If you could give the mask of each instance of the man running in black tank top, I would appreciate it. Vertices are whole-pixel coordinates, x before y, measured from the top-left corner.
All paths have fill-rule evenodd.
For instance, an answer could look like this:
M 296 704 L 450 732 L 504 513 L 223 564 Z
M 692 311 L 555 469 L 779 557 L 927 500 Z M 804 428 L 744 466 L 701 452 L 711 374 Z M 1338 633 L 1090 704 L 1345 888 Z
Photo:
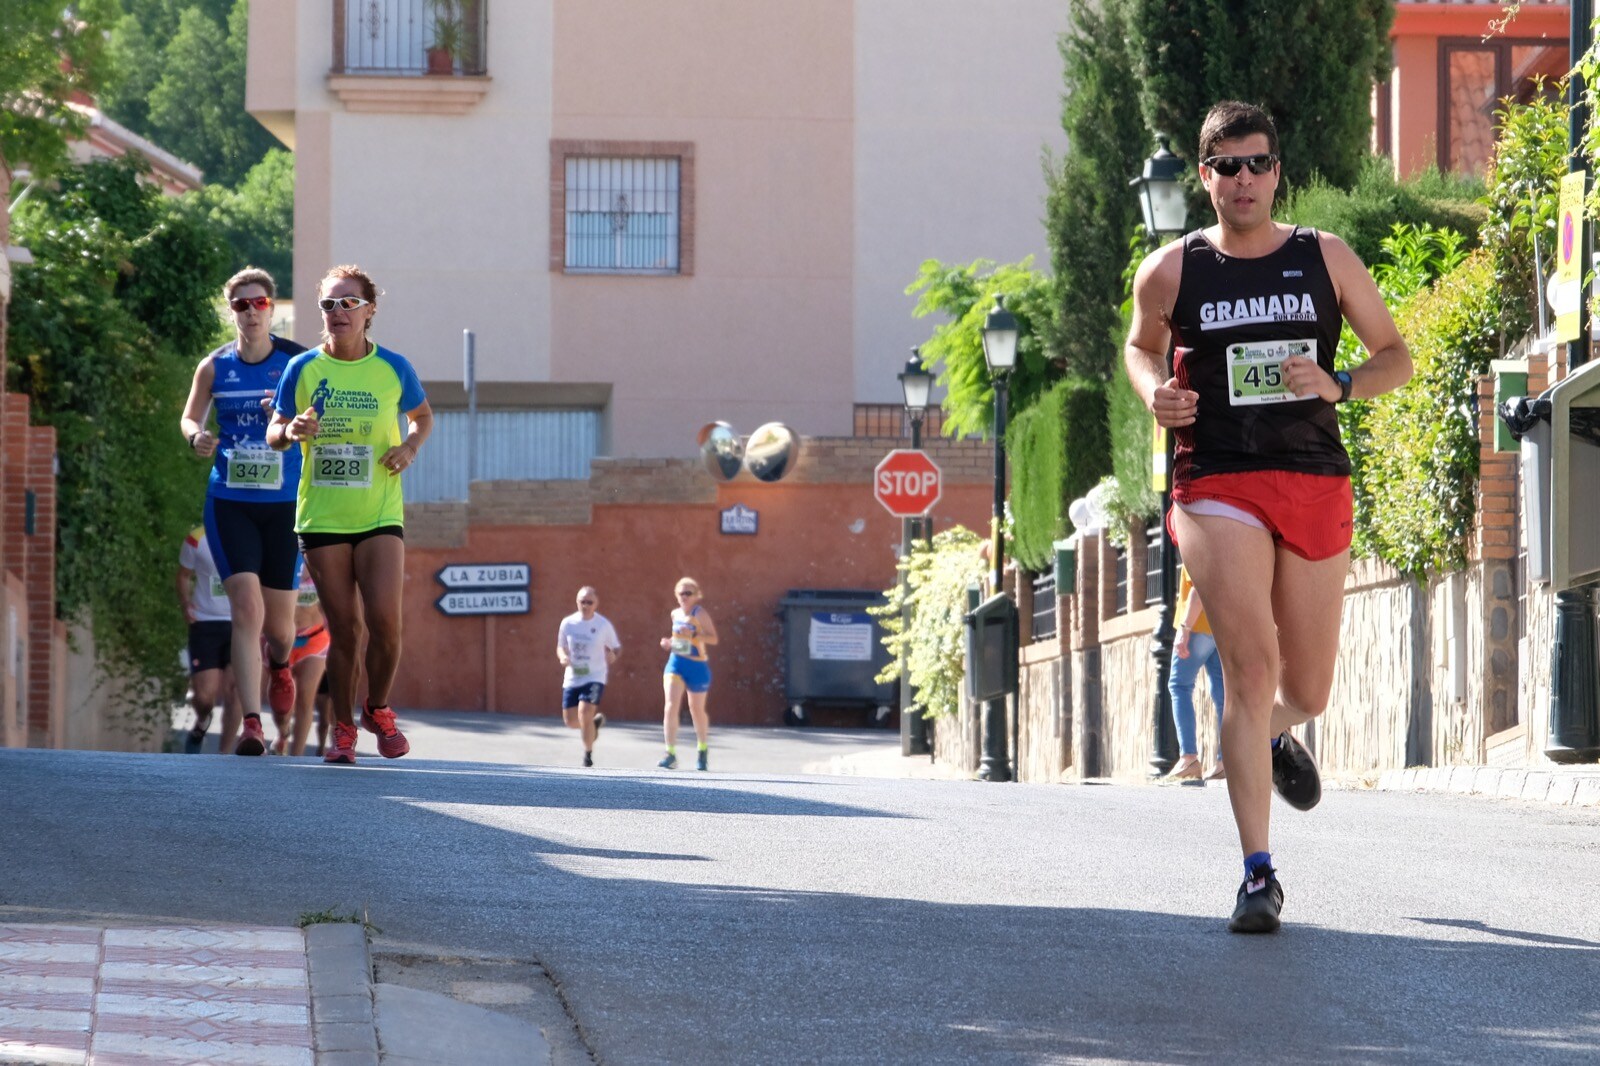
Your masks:
M 1201 128 L 1199 173 L 1217 215 L 1217 224 L 1168 244 L 1146 258 L 1135 275 L 1133 323 L 1124 353 L 1129 378 L 1160 426 L 1175 431 L 1171 529 L 1207 611 L 1223 664 L 1226 691 L 1222 747 L 1228 754 L 1228 789 L 1246 865 L 1229 928 L 1240 933 L 1276 931 L 1283 898 L 1269 850 L 1270 797 L 1274 787 L 1293 807 L 1308 810 L 1320 800 L 1320 779 L 1310 754 L 1287 730 L 1325 710 L 1335 667 L 1351 531 L 1349 467 L 1333 404 L 1371 398 L 1403 385 L 1412 374 L 1410 355 L 1372 279 L 1356 255 L 1337 237 L 1271 221 L 1273 201 L 1280 177 L 1276 128 L 1261 109 L 1231 100 L 1214 106 Z M 1342 319 L 1347 320 L 1368 353 L 1367 361 L 1347 372 L 1333 368 Z

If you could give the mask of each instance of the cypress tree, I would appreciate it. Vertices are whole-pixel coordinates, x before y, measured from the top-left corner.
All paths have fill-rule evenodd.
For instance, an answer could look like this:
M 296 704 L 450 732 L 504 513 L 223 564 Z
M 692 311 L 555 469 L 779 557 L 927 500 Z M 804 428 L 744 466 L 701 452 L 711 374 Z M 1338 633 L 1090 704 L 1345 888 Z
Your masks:
M 1100 7 L 1080 2 L 1073 5 L 1071 27 L 1060 39 L 1065 85 L 1061 120 L 1068 139 L 1068 155 L 1051 165 L 1050 189 L 1046 200 L 1048 237 L 1058 298 L 1055 335 L 1049 347 L 1070 373 L 1104 381 L 1114 370 L 1120 349 L 1122 282 L 1129 236 L 1140 215 L 1136 198 L 1128 183 L 1154 145 L 1139 119 L 1134 100 L 1134 55 L 1129 36 L 1127 0 L 1106 0 Z
M 1277 123 L 1286 189 L 1303 188 L 1315 172 L 1330 184 L 1346 189 L 1356 181 L 1364 158 L 1370 153 L 1370 97 L 1374 83 L 1386 75 L 1390 65 L 1389 31 L 1394 17 L 1394 0 L 1148 0 L 1131 0 L 1130 19 L 1137 45 L 1137 80 L 1141 109 L 1147 126 L 1172 134 L 1172 151 L 1194 163 L 1200 126 L 1209 107 L 1221 99 L 1237 99 L 1263 106 Z

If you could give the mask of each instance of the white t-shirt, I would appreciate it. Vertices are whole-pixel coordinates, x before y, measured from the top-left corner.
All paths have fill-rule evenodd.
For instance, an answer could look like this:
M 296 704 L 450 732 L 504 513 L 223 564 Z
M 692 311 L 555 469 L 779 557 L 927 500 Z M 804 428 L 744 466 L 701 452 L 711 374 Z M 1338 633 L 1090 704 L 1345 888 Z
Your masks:
M 607 663 L 605 648 L 620 650 L 621 644 L 611 623 L 603 616 L 597 613 L 589 620 L 584 619 L 581 612 L 575 612 L 562 620 L 558 632 L 558 646 L 565 650 L 571 665 L 564 671 L 563 688 L 569 688 L 594 682 L 606 683 L 607 678 Z
M 190 601 L 195 621 L 231 621 L 231 610 L 214 560 L 208 545 L 203 527 L 196 527 L 185 539 L 179 553 L 180 567 L 194 572 Z

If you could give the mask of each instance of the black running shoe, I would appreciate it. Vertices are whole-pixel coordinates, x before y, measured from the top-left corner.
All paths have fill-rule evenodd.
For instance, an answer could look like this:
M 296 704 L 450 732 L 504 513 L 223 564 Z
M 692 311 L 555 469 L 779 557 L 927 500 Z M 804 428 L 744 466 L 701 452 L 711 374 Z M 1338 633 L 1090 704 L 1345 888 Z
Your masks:
M 593 757 L 591 752 L 586 751 L 583 756 L 582 767 L 589 768 L 593 766 Z
M 1281 744 L 1272 752 L 1273 783 L 1278 794 L 1293 807 L 1303 811 L 1310 810 L 1318 804 L 1322 794 L 1319 771 L 1311 754 L 1293 735 L 1286 731 L 1281 736 Z
M 597 731 L 605 724 L 606 720 L 604 713 L 597 712 L 594 716 L 593 721 L 594 726 Z
M 1247 934 L 1276 932 L 1282 923 L 1279 917 L 1283 901 L 1283 892 L 1272 867 L 1259 867 L 1251 871 L 1238 891 L 1237 903 L 1228 927 L 1231 932 Z

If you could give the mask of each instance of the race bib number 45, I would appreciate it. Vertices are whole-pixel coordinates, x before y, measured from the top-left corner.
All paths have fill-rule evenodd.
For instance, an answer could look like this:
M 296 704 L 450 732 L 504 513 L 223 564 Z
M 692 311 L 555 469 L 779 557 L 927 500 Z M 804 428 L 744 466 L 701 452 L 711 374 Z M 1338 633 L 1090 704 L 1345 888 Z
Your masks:
M 312 445 L 312 483 L 314 487 L 337 488 L 367 488 L 371 487 L 372 463 L 372 447 L 368 445 L 332 444 L 328 445 Z
M 1313 339 L 1278 341 L 1261 344 L 1234 344 L 1228 346 L 1227 354 L 1231 405 L 1238 406 L 1288 402 L 1302 399 L 1288 391 L 1283 370 L 1283 361 L 1291 356 L 1303 356 L 1313 361 L 1317 360 L 1317 341 Z
M 283 455 L 276 451 L 264 448 L 258 449 L 235 448 L 230 454 L 227 463 L 227 487 L 237 489 L 278 490 L 283 485 Z

